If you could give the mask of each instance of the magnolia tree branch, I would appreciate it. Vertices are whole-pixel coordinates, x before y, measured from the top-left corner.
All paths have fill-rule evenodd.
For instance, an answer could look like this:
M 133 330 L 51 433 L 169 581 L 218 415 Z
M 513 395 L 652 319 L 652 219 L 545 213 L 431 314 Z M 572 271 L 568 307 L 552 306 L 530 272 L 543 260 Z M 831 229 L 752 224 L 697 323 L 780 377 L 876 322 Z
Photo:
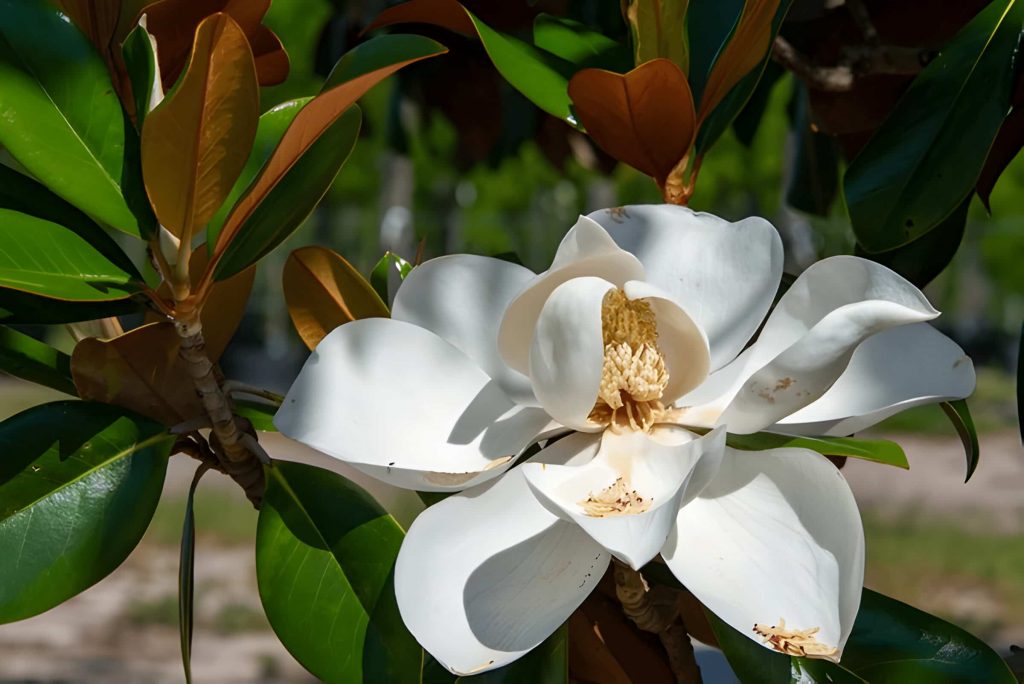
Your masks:
M 874 44 L 845 46 L 838 64 L 833 66 L 817 65 L 781 36 L 776 36 L 772 46 L 772 59 L 794 74 L 811 89 L 828 92 L 844 92 L 852 90 L 858 78 L 874 74 L 914 75 L 921 71 L 933 57 L 931 51 Z
M 702 679 L 687 628 L 677 608 L 676 595 L 671 589 L 659 587 L 649 588 L 641 573 L 613 558 L 613 572 L 617 596 L 625 613 L 641 630 L 657 634 L 668 655 L 670 668 L 679 684 L 699 684 Z

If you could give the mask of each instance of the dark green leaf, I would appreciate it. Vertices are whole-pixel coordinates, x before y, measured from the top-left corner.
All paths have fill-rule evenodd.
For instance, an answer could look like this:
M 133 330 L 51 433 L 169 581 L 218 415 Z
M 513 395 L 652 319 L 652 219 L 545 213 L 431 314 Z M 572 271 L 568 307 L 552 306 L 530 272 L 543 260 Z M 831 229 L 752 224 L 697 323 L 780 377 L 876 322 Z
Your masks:
M 267 490 L 259 518 L 256 545 L 257 576 L 261 598 L 272 627 L 293 656 L 316 676 L 329 682 L 418 682 L 423 652 L 402 624 L 394 598 L 393 567 L 404 534 L 396 522 L 366 492 L 334 473 L 308 465 L 277 460 L 267 471 Z
M 293 232 L 310 214 L 330 187 L 352 150 L 358 137 L 361 121 L 361 110 L 354 104 L 332 124 L 293 165 L 286 174 L 268 193 L 241 227 L 239 233 L 229 244 L 215 270 L 215 280 L 223 280 L 243 270 L 263 257 Z
M 121 191 L 125 176 L 137 172 L 126 159 L 132 152 L 126 145 L 126 128 L 124 115 L 105 66 L 84 35 L 47 0 L 0 0 L 0 112 L 0 144 L 44 185 L 103 224 L 137 236 L 147 231 L 130 209 Z
M 0 323 L 11 324 L 59 324 L 95 320 L 107 317 L 143 312 L 145 308 L 137 298 L 97 302 L 72 302 L 53 299 L 9 289 L 0 288 Z
M 924 287 L 942 272 L 952 261 L 963 239 L 971 197 L 969 196 L 953 213 L 932 230 L 916 240 L 896 249 L 877 253 L 868 253 L 860 245 L 856 247 L 855 254 L 882 264 L 895 271 L 920 288 Z
M 197 469 L 190 486 L 186 502 L 180 551 L 179 570 L 179 626 L 181 650 L 185 679 L 188 684 L 192 682 L 191 663 L 191 652 L 194 622 L 193 618 L 195 543 L 194 497 L 198 483 L 209 467 L 202 463 Z
M 818 216 L 828 216 L 838 192 L 839 180 L 839 157 L 836 145 L 831 137 L 812 128 L 806 87 L 798 82 L 794 94 L 795 104 L 792 125 L 796 139 L 795 163 L 790 176 L 786 193 L 786 203 L 794 209 Z
M 628 47 L 596 31 L 581 23 L 569 19 L 542 13 L 534 19 L 533 34 L 534 44 L 539 48 L 573 64 L 580 68 L 601 68 L 622 73 L 630 70 L 633 66 L 632 56 Z
M 132 94 L 135 106 L 138 129 L 141 130 L 143 122 L 150 109 L 153 88 L 158 74 L 157 56 L 155 52 L 155 47 L 147 30 L 141 26 L 137 26 L 129 33 L 122 46 L 122 52 L 127 71 L 131 84 Z
M 949 216 L 973 190 L 993 141 L 1010 108 L 1015 58 L 1024 19 L 1024 2 L 1016 0 L 996 0 L 978 14 L 915 79 L 881 127 L 848 168 L 843 185 L 854 231 L 860 244 L 868 251 L 877 252 L 897 248 L 927 233 Z
M 953 424 L 964 446 L 967 468 L 965 482 L 971 478 L 978 464 L 980 455 L 978 436 L 966 401 L 962 399 L 950 402 L 942 402 L 940 405 L 947 416 Z
M 444 47 L 435 41 L 423 36 L 411 34 L 387 34 L 374 37 L 356 46 L 343 55 L 332 69 L 321 90 L 325 91 L 362 75 L 403 61 L 416 60 L 432 56 L 444 51 Z
M 4 560 L 0 590 L 0 623 L 15 621 L 44 612 L 93 585 L 116 568 L 136 546 L 149 523 L 162 490 L 168 455 L 174 439 L 161 425 L 114 406 L 75 401 L 66 401 L 37 406 L 0 423 L 0 556 Z
M 0 326 L 0 369 L 17 377 L 52 388 L 76 397 L 77 393 L 71 376 L 69 356 L 29 336 L 5 326 Z
M 99 301 L 124 299 L 141 290 L 141 284 L 136 275 L 117 266 L 73 231 L 51 222 L 7 209 L 0 210 L 0 286 L 56 299 L 76 301 Z
M 805 448 L 828 456 L 845 456 L 910 469 L 904 450 L 897 443 L 887 440 L 873 440 L 854 438 L 793 436 L 762 432 L 743 435 L 731 434 L 727 435 L 727 444 L 732 448 L 755 451 L 780 448 Z
M 744 0 L 721 0 L 717 2 L 691 2 L 687 14 L 687 30 L 689 45 L 689 64 L 688 79 L 695 101 L 699 101 L 714 64 L 735 29 L 744 5 Z
M 775 87 L 786 72 L 784 68 L 776 62 L 770 60 L 765 68 L 762 78 L 758 82 L 748 101 L 733 120 L 732 127 L 737 139 L 746 147 L 751 147 L 765 112 L 768 106 L 771 94 Z

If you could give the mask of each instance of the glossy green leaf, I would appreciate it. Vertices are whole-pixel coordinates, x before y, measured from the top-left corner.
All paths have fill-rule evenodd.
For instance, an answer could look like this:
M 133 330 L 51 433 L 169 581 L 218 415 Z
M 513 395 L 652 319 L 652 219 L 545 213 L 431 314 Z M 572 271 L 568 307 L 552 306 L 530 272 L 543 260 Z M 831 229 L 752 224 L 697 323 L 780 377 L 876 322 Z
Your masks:
M 153 91 L 159 77 L 155 41 L 144 27 L 139 25 L 130 32 L 122 46 L 122 53 L 131 85 L 133 99 L 136 111 L 137 127 L 141 130 L 145 117 L 153 106 Z
M 333 67 L 320 91 L 325 91 L 362 75 L 400 62 L 427 58 L 445 50 L 444 46 L 429 38 L 413 34 L 386 34 L 376 36 L 356 46 L 344 54 Z
M 273 418 L 276 413 L 278 407 L 273 405 L 262 402 L 246 400 L 235 400 L 235 414 L 249 420 L 257 431 L 276 432 L 277 430 L 273 423 Z
M 687 15 L 687 29 L 689 56 L 688 80 L 695 99 L 699 101 L 715 62 L 735 29 L 744 5 L 744 0 L 720 0 L 716 2 L 690 2 Z
M 93 585 L 116 568 L 136 546 L 149 523 L 162 490 L 168 454 L 175 439 L 161 425 L 114 406 L 68 400 L 34 407 L 0 423 L 0 555 L 4 560 L 0 576 L 0 623 L 15 621 L 44 612 Z
M 619 43 L 581 23 L 569 19 L 542 13 L 535 18 L 533 28 L 533 41 L 537 47 L 573 64 L 579 69 L 586 68 L 601 68 L 622 73 L 629 71 L 633 66 L 630 50 L 626 45 Z
M 32 337 L 5 326 L 0 326 L 0 370 L 20 378 L 49 387 L 73 396 L 77 394 L 71 375 L 70 364 L 70 356 Z
M 215 280 L 224 280 L 259 260 L 286 238 L 308 217 L 330 187 L 355 145 L 361 125 L 361 110 L 354 104 L 328 128 L 298 160 L 268 193 L 241 227 L 239 233 L 229 244 L 215 270 Z
M 429 654 L 425 653 L 421 683 L 429 684 L 568 684 L 568 626 L 564 625 L 534 649 L 509 665 L 477 675 L 469 676 L 457 676 L 448 671 Z
M 371 272 L 370 283 L 382 301 L 386 303 L 390 301 L 389 296 L 390 282 L 392 270 L 397 273 L 399 280 L 403 280 L 413 268 L 412 264 L 396 254 L 388 251 L 376 263 Z
M 186 501 L 179 560 L 179 625 L 181 652 L 185 679 L 188 684 L 192 682 L 191 658 L 194 618 L 193 604 L 194 595 L 195 536 L 194 501 L 195 491 L 200 480 L 209 467 L 202 463 L 197 469 L 191 483 Z
M 754 451 L 781 448 L 804 448 L 828 456 L 844 456 L 910 469 L 904 450 L 897 443 L 887 440 L 873 440 L 854 438 L 793 436 L 761 432 L 746 435 L 732 434 L 727 435 L 727 445 L 733 448 Z
M 920 288 L 926 286 L 950 264 L 955 256 L 964 236 L 971 197 L 969 196 L 953 213 L 932 230 L 914 241 L 893 250 L 874 253 L 866 252 L 860 245 L 856 247 L 855 254 L 882 264 L 898 273 Z
M 394 597 L 393 566 L 404 534 L 399 526 L 365 491 L 335 473 L 304 464 L 278 461 L 266 470 L 268 486 L 259 517 L 256 544 L 256 566 L 260 597 L 273 629 L 291 654 L 317 677 L 330 682 L 418 682 L 423 651 L 403 626 Z
M 74 302 L 58 300 L 9 289 L 0 288 L 0 324 L 59 324 L 94 320 L 111 316 L 142 313 L 146 308 L 137 298 L 96 302 Z
M 997 0 L 984 9 L 945 46 L 937 58 L 918 75 L 877 132 L 848 168 L 843 185 L 854 231 L 861 246 L 874 253 L 899 247 L 927 233 L 950 215 L 973 190 L 992 143 L 1010 107 L 1016 53 L 1024 19 L 1024 0 Z
M 98 301 L 122 299 L 140 291 L 142 285 L 133 274 L 119 267 L 73 231 L 51 222 L 8 209 L 0 209 L 0 287 L 58 299 L 76 301 Z
M 126 177 L 137 170 L 124 160 L 133 152 L 126 145 L 126 136 L 133 133 L 110 81 L 106 67 L 84 35 L 47 0 L 0 0 L 0 112 L 0 145 L 49 188 L 103 224 L 137 236 L 149 231 L 134 215 L 121 191 Z
M 963 444 L 967 464 L 965 482 L 971 478 L 978 464 L 980 456 L 979 442 L 976 429 L 966 401 L 962 399 L 950 402 L 941 402 L 941 407 L 954 426 Z

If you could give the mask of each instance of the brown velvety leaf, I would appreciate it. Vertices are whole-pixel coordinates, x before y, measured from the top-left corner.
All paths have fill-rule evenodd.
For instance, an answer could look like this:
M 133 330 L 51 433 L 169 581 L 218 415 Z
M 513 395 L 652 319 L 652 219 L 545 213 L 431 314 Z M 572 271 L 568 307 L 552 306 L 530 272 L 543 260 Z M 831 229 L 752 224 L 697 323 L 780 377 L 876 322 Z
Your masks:
M 409 0 L 409 1 L 384 10 L 364 29 L 364 33 L 386 26 L 401 23 L 420 23 L 438 26 L 469 36 L 476 36 L 475 26 L 460 3 L 455 0 Z
M 434 55 L 428 55 L 395 63 L 369 72 L 319 94 L 305 105 L 291 123 L 248 191 L 238 202 L 226 220 L 217 241 L 214 252 L 214 261 L 220 258 L 241 227 L 268 194 L 281 180 L 299 159 L 342 114 L 371 88 L 406 65 Z M 442 49 L 438 54 L 442 54 L 447 49 Z
M 576 611 L 569 619 L 569 663 L 572 681 L 582 684 L 632 684 L 632 681 L 612 655 L 604 641 L 599 629 L 581 611 Z
M 71 373 L 80 398 L 121 406 L 150 417 L 166 425 L 171 426 L 204 414 L 204 408 L 178 355 L 180 340 L 170 321 L 145 325 L 109 340 L 90 338 L 81 341 L 73 350 L 71 361 Z
M 259 96 L 254 64 L 247 40 L 239 25 L 227 14 L 217 13 L 204 20 L 198 27 L 189 67 L 179 84 L 145 120 L 142 133 L 142 164 L 146 189 L 155 212 L 162 225 L 185 243 L 207 223 L 226 198 L 247 160 L 258 125 Z
M 352 320 L 374 317 L 389 317 L 388 309 L 367 280 L 345 259 L 331 250 L 316 245 L 293 251 L 286 261 L 283 272 L 283 288 L 288 310 L 297 331 L 310 351 L 333 329 Z
M 640 65 L 625 75 L 598 69 L 585 69 L 576 73 L 570 81 L 568 89 L 578 118 L 594 141 L 613 157 L 653 177 L 661 185 L 675 166 L 687 153 L 693 142 L 696 131 L 696 119 L 692 94 L 685 76 L 676 64 L 666 59 L 656 59 Z
M 762 61 L 770 48 L 772 38 L 771 28 L 780 0 L 746 0 L 744 7 L 735 31 L 724 50 L 715 62 L 702 95 L 697 121 L 703 121 L 736 84 Z
M 142 12 L 148 15 L 148 28 L 158 42 L 161 73 L 163 81 L 168 87 L 175 82 L 184 69 L 196 29 L 205 18 L 218 12 L 223 12 L 231 16 L 239 25 L 249 41 L 257 68 L 259 84 L 263 86 L 275 85 L 284 81 L 288 73 L 289 63 L 287 54 L 277 37 L 267 28 L 260 24 L 270 5 L 270 0 L 160 0 L 143 8 Z

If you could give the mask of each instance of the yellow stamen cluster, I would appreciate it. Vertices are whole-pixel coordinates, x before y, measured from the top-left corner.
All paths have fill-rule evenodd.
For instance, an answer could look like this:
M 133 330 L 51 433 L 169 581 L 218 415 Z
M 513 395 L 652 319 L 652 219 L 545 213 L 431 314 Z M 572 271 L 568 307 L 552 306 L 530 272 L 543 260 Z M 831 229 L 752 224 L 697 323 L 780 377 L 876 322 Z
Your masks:
M 619 288 L 606 293 L 602 306 L 602 326 L 604 349 L 602 377 L 597 400 L 589 417 L 591 421 L 617 428 L 629 428 L 635 430 L 648 430 L 665 409 L 660 400 L 668 383 L 669 377 L 661 352 L 657 345 L 658 335 L 655 315 L 649 304 L 642 300 L 629 300 Z
M 587 498 L 578 502 L 586 515 L 594 517 L 608 517 L 618 515 L 626 515 L 642 513 L 650 507 L 651 502 L 639 495 L 635 489 L 630 489 L 624 478 L 618 477 L 614 483 L 598 493 L 590 493 Z
M 829 658 L 834 658 L 838 652 L 837 647 L 831 647 L 818 641 L 816 637 L 821 628 L 817 627 L 804 630 L 794 630 L 786 627 L 785 620 L 780 618 L 778 626 L 770 626 L 755 624 L 753 628 L 754 632 L 764 638 L 764 643 L 769 644 L 778 651 L 793 656 L 813 656 Z

